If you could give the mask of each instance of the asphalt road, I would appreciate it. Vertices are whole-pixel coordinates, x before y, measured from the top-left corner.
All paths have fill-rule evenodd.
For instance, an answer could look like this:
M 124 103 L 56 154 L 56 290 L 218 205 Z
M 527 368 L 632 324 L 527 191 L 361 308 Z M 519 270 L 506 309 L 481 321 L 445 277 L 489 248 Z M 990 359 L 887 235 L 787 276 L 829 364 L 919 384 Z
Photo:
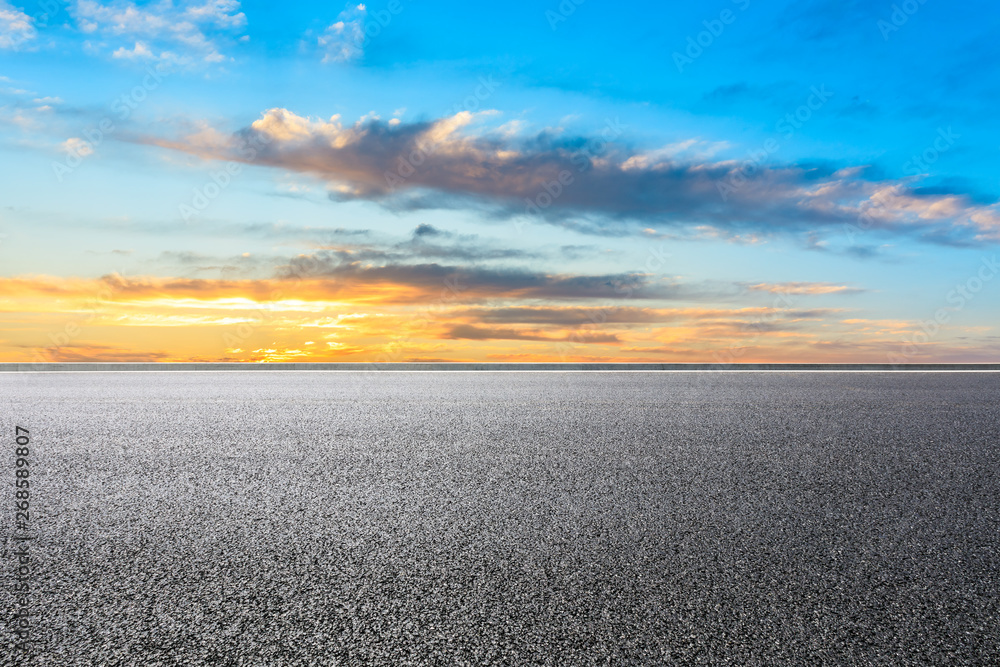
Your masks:
M 24 665 L 316 665 L 999 664 L 1000 653 L 1000 373 L 583 373 L 121 372 L 0 374 L 4 557 L 0 606 L 10 624 L 14 600 L 14 429 L 30 429 L 31 511 L 31 623 L 37 642 Z M 19 655 L 8 630 L 2 658 L 9 665 Z

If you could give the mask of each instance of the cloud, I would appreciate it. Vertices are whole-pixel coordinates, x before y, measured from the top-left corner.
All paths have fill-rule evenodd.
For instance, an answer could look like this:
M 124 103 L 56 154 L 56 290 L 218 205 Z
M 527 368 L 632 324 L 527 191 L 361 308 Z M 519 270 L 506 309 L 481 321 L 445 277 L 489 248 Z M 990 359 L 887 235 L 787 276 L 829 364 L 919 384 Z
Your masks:
M 346 246 L 325 250 L 324 254 L 329 257 L 335 256 L 343 261 L 354 262 L 404 262 L 416 260 L 441 259 L 455 261 L 474 261 L 512 259 L 527 259 L 539 257 L 538 253 L 512 248 L 485 247 L 476 245 L 455 244 L 451 245 L 430 244 L 424 241 L 424 237 L 418 237 L 413 241 L 393 244 L 389 246 Z
M 370 117 L 348 126 L 337 115 L 326 121 L 301 116 L 276 107 L 239 132 L 228 134 L 212 128 L 174 139 L 148 135 L 137 140 L 215 160 L 236 160 L 310 175 L 327 182 L 332 200 L 371 200 L 395 211 L 434 208 L 471 208 L 492 216 L 525 217 L 595 234 L 632 235 L 644 228 L 656 233 L 668 228 L 692 230 L 731 241 L 756 243 L 778 234 L 879 232 L 912 235 L 929 242 L 992 242 L 1000 240 L 1000 206 L 979 204 L 962 193 L 938 194 L 918 192 L 910 181 L 869 180 L 865 168 L 809 163 L 748 167 L 747 162 L 681 155 L 693 145 L 683 142 L 658 150 L 638 150 L 604 136 L 509 135 L 486 122 L 497 112 L 461 113 L 429 121 L 392 124 Z M 250 140 L 257 148 L 250 155 L 245 149 Z
M 443 337 L 457 339 L 482 340 L 519 340 L 559 342 L 573 341 L 577 343 L 620 343 L 618 336 L 614 334 L 608 334 L 581 332 L 573 336 L 564 333 L 548 334 L 543 332 L 518 330 L 507 328 L 487 328 L 464 324 L 451 327 Z
M 43 362 L 159 362 L 180 361 L 175 356 L 161 351 L 138 351 L 109 345 L 80 343 L 68 345 L 47 347 L 35 350 L 37 357 L 34 361 Z
M 436 236 L 442 233 L 440 230 L 429 224 L 424 223 L 419 225 L 414 232 L 414 236 L 418 237 L 425 236 Z
M 635 274 L 602 275 L 547 274 L 529 271 L 427 264 L 377 266 L 322 257 L 318 258 L 302 255 L 278 269 L 278 277 L 266 279 L 222 279 L 126 277 L 113 273 L 96 281 L 47 277 L 0 278 L 0 287 L 7 293 L 46 300 L 65 297 L 83 297 L 100 287 L 107 288 L 117 299 L 141 301 L 197 299 L 240 299 L 267 300 L 293 285 L 298 298 L 317 301 L 348 300 L 367 303 L 400 304 L 429 303 L 440 299 L 443 293 L 451 293 L 455 302 L 472 302 L 484 299 L 537 299 L 549 301 L 572 301 L 591 298 L 667 298 L 683 292 L 680 287 Z
M 624 302 L 610 304 L 604 307 L 586 306 L 524 306 L 481 308 L 472 308 L 454 313 L 456 317 L 467 318 L 476 322 L 492 324 L 523 324 L 565 326 L 576 326 L 596 324 L 616 324 L 623 325 L 685 322 L 736 317 L 759 320 L 775 316 L 779 312 L 783 317 L 793 319 L 812 319 L 823 318 L 840 313 L 838 309 L 785 310 L 769 307 L 712 308 L 700 307 L 674 308 L 652 308 L 629 306 Z
M 358 59 L 363 55 L 363 48 L 365 39 L 364 28 L 364 22 L 367 12 L 365 4 L 350 3 L 340 14 L 335 22 L 331 24 L 317 40 L 319 47 L 324 51 L 323 63 L 336 62 L 346 62 Z
M 706 282 L 686 283 L 673 278 L 641 273 L 598 274 L 557 273 L 500 266 L 358 260 L 348 252 L 320 251 L 313 254 L 301 254 L 275 266 L 271 277 L 218 279 L 178 277 L 128 277 L 111 273 L 98 281 L 39 277 L 0 278 L 0 288 L 5 293 L 26 295 L 44 302 L 62 298 L 82 297 L 101 286 L 115 295 L 116 300 L 143 302 L 162 300 L 209 299 L 224 300 L 238 299 L 267 300 L 293 286 L 299 299 L 321 302 L 350 301 L 396 305 L 437 302 L 446 294 L 454 306 L 504 302 L 513 309 L 476 313 L 469 310 L 465 315 L 497 323 L 553 323 L 603 319 L 619 323 L 666 321 L 679 313 L 637 307 L 637 303 L 659 301 L 698 303 L 731 302 L 745 298 L 749 291 L 742 284 Z M 169 253 L 160 259 L 181 266 L 266 261 L 248 257 L 219 260 L 194 253 Z M 550 304 L 587 302 L 604 304 L 592 311 L 559 309 Z M 753 315 L 759 310 L 747 310 L 742 314 Z
M 16 324 L 1 330 L 0 361 L 73 360 L 255 361 L 304 360 L 402 361 L 434 358 L 455 361 L 508 360 L 563 361 L 865 361 L 886 362 L 888 353 L 899 351 L 900 337 L 920 330 L 921 321 L 866 319 L 872 313 L 795 307 L 701 305 L 658 307 L 622 297 L 602 302 L 538 303 L 553 290 L 561 294 L 581 276 L 535 276 L 535 284 L 524 290 L 524 275 L 512 280 L 523 288 L 500 294 L 504 299 L 491 306 L 490 290 L 513 282 L 507 275 L 489 285 L 462 284 L 452 276 L 437 282 L 397 284 L 390 278 L 406 274 L 397 267 L 381 267 L 384 271 L 313 275 L 303 274 L 263 280 L 206 280 L 153 276 L 127 277 L 115 274 L 96 279 L 25 276 L 0 279 L 2 320 Z M 920 346 L 920 360 L 986 361 L 997 350 L 996 328 L 945 326 L 934 340 Z M 176 336 L 180 328 L 200 335 Z
M 143 42 L 137 41 L 131 50 L 121 47 L 112 53 L 112 57 L 121 59 L 138 60 L 162 59 L 168 57 L 163 53 L 158 56 L 152 52 L 148 46 Z
M 74 137 L 67 140 L 61 144 L 62 150 L 68 154 L 72 155 L 76 155 L 80 157 L 85 157 L 92 154 L 94 151 L 93 145 L 89 142 L 77 137 Z
M 182 2 L 177 5 L 167 1 L 140 6 L 128 1 L 102 3 L 95 0 L 77 0 L 70 9 L 81 32 L 97 34 L 113 43 L 118 42 L 118 49 L 112 44 L 112 57 L 117 59 L 150 61 L 182 67 L 192 67 L 219 63 L 231 59 L 222 53 L 222 40 L 229 40 L 246 25 L 246 16 L 241 12 L 239 0 L 208 0 L 204 2 Z
M 381 298 L 403 303 L 419 298 L 434 298 L 450 288 L 460 300 L 467 301 L 485 298 L 571 300 L 594 298 L 675 298 L 681 289 L 671 282 L 641 274 L 576 275 L 572 274 L 551 274 L 528 270 L 429 263 L 376 265 L 354 260 L 348 255 L 326 252 L 296 257 L 287 265 L 279 268 L 279 275 L 287 277 L 306 275 L 325 280 L 325 284 L 338 294 L 350 291 L 377 294 Z
M 314 257 L 325 263 L 363 263 L 398 264 L 432 260 L 460 261 L 464 263 L 497 260 L 527 260 L 545 257 L 544 253 L 504 246 L 492 239 L 485 239 L 476 234 L 461 234 L 440 229 L 428 224 L 422 224 L 415 228 L 410 236 L 401 240 L 394 240 L 383 236 L 373 237 L 365 230 L 350 231 L 344 230 L 284 228 L 277 228 L 272 235 L 287 240 L 296 237 L 317 250 Z
M 856 294 L 866 291 L 859 288 L 829 283 L 791 282 L 783 283 L 763 283 L 747 285 L 747 289 L 752 292 L 778 293 L 800 295 L 819 295 L 839 293 L 844 294 Z
M 33 18 L 24 13 L 21 9 L 13 6 L 4 0 L 0 0 L 0 49 L 18 50 L 37 36 Z
M 677 317 L 674 311 L 649 308 L 639 308 L 622 305 L 612 308 L 605 308 L 589 306 L 563 306 L 555 307 L 521 306 L 490 308 L 472 308 L 457 312 L 456 316 L 468 318 L 474 321 L 492 324 L 523 324 L 572 326 L 590 322 L 613 323 L 647 323 L 671 321 Z

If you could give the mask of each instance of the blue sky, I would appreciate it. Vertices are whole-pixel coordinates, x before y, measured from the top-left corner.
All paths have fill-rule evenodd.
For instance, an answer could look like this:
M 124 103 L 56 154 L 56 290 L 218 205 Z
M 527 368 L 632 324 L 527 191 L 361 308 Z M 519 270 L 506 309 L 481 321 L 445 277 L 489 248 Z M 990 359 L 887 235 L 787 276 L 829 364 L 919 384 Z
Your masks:
M 0 227 L 7 328 L 0 333 L 4 358 L 277 360 L 294 358 L 684 360 L 996 360 L 999 284 L 990 273 L 1000 231 L 996 55 L 999 12 L 990 3 L 791 2 L 632 3 L 627 8 L 594 0 L 483 5 L 453 2 L 313 3 L 10 1 L 0 1 Z M 311 306 L 275 304 L 270 292 L 304 256 L 317 268 L 293 286 Z M 79 304 L 109 285 L 84 329 L 66 341 L 57 333 L 81 317 Z M 469 289 L 442 306 L 437 283 L 450 274 L 470 282 Z M 403 336 L 399 324 L 434 306 L 433 322 Z M 381 287 L 356 302 L 343 295 L 354 280 Z M 329 338 L 322 355 L 304 346 L 315 329 Z M 328 323 L 347 310 L 358 316 L 351 327 Z M 245 294 L 245 312 L 226 300 Z

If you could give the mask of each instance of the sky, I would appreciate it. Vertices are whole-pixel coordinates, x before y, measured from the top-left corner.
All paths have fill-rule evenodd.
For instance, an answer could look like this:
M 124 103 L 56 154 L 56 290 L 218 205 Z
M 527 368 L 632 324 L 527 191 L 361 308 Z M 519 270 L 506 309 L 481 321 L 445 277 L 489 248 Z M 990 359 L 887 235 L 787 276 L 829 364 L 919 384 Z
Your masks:
M 194 1 L 0 0 L 0 361 L 303 361 L 854 362 L 1000 362 L 1000 206 L 999 43 L 1000 11 L 993 3 L 739 0 L 611 3 L 588 0 L 492 3 L 407 0 L 365 3 Z

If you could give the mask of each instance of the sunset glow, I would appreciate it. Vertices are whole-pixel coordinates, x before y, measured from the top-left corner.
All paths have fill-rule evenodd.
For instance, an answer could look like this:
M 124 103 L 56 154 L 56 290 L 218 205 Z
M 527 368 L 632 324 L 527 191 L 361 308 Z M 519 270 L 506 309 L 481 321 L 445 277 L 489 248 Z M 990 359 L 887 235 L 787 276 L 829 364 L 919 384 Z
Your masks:
M 960 62 L 989 42 L 973 8 L 924 7 L 906 25 L 885 29 L 889 6 L 859 5 L 847 11 L 726 1 L 733 22 L 704 38 L 704 7 L 640 2 L 630 25 L 589 3 L 571 11 L 417 4 L 273 7 L 254 3 L 67 2 L 50 14 L 0 0 L 0 133 L 0 314 L 0 361 L 248 361 L 985 362 L 998 360 L 1000 181 L 992 97 Z M 925 57 L 927 36 L 943 29 L 968 47 Z

